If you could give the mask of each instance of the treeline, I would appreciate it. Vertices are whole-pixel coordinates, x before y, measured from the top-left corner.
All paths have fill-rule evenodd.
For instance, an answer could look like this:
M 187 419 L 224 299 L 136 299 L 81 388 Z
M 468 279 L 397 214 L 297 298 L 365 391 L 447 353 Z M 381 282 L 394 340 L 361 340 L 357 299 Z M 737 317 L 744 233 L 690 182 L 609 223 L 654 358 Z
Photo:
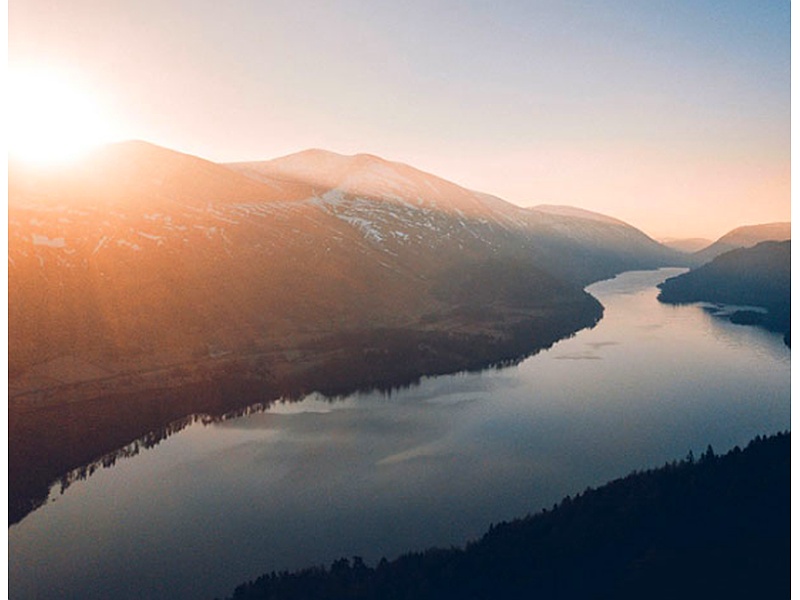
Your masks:
M 682 598 L 788 598 L 790 594 L 791 515 L 790 496 L 790 433 L 781 433 L 768 438 L 757 437 L 742 451 L 738 446 L 723 456 L 716 456 L 711 446 L 697 459 L 692 455 L 654 470 L 636 473 L 562 501 L 550 510 L 493 527 L 480 539 L 463 548 L 435 549 L 405 555 L 370 567 L 360 557 L 338 559 L 331 566 L 268 574 L 235 589 L 233 600 L 268 599 L 485 599 Z

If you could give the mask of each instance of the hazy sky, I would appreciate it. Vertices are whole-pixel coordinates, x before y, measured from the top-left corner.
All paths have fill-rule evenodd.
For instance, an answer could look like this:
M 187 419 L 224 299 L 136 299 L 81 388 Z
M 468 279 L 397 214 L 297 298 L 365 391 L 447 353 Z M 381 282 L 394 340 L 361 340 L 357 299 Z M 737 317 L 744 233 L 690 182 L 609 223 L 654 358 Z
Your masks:
M 571 204 L 617 216 L 656 236 L 717 236 L 738 225 L 790 219 L 790 4 L 788 0 L 576 1 L 260 0 L 9 0 L 9 66 L 61 70 L 92 91 L 112 120 L 115 138 L 139 138 L 216 161 L 268 159 L 314 146 L 344 153 L 368 152 L 409 164 L 522 205 L 545 203 Z

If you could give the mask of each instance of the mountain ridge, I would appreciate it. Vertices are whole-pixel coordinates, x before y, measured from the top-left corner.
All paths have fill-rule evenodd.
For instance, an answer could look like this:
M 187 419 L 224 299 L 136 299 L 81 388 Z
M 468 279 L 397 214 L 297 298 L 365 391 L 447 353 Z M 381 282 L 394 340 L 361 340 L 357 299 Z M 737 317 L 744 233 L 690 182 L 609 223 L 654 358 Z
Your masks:
M 763 241 L 783 241 L 791 239 L 791 222 L 773 222 L 764 224 L 748 225 L 738 227 L 728 232 L 708 246 L 694 253 L 692 257 L 696 264 L 705 263 L 722 254 L 734 249 L 752 247 Z
M 429 223 L 431 229 L 441 235 L 452 235 L 452 225 L 469 228 L 476 235 L 488 234 L 488 240 L 500 233 L 508 243 L 538 255 L 540 261 L 558 265 L 559 275 L 581 285 L 613 275 L 628 268 L 682 264 L 686 261 L 680 253 L 667 248 L 632 226 L 612 217 L 570 207 L 520 207 L 493 195 L 474 191 L 402 163 L 389 161 L 373 155 L 359 154 L 348 156 L 321 150 L 308 150 L 269 161 L 227 164 L 231 168 L 255 178 L 275 179 L 308 183 L 317 191 L 310 199 L 340 218 L 358 222 L 376 239 L 391 236 L 400 217 L 402 228 L 429 222 L 431 209 L 441 216 L 450 215 L 459 221 Z M 309 171 L 317 174 L 311 183 L 305 179 Z M 313 168 L 319 161 L 325 164 L 317 172 Z M 386 187 L 387 180 L 401 186 Z M 311 167 L 304 160 L 309 157 L 313 160 Z M 371 180 L 377 169 L 379 177 Z M 397 207 L 402 214 L 392 214 Z

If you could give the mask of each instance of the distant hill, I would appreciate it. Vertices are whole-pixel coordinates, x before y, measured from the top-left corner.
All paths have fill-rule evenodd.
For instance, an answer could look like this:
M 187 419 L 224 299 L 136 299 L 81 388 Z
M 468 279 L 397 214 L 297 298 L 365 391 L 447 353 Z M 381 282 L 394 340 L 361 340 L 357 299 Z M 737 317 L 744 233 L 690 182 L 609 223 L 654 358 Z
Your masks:
M 745 226 L 737 228 L 724 235 L 712 244 L 694 253 L 693 258 L 694 264 L 703 264 L 724 253 L 734 249 L 751 247 L 763 241 L 785 241 L 791 239 L 791 222 L 777 222 L 765 224 Z
M 704 238 L 666 238 L 658 240 L 666 246 L 685 253 L 695 253 L 707 247 L 713 243 L 712 240 Z
M 791 583 L 791 448 L 789 433 L 754 440 L 743 451 L 736 447 L 721 458 L 709 446 L 698 460 L 691 456 L 658 469 L 633 474 L 561 502 L 551 510 L 492 527 L 482 538 L 462 548 L 435 549 L 407 554 L 371 567 L 359 558 L 336 560 L 330 568 L 316 567 L 300 571 L 267 574 L 236 588 L 231 600 L 397 599 L 562 599 L 610 598 L 625 599 L 789 598 Z
M 566 205 L 558 205 L 540 204 L 531 208 L 536 211 L 549 214 L 580 218 L 609 224 L 620 225 L 627 225 L 626 223 L 618 219 L 600 213 Z
M 768 329 L 784 333 L 788 344 L 791 321 L 791 241 L 779 242 L 762 242 L 751 248 L 741 248 L 724 253 L 710 262 L 679 276 L 667 280 L 660 285 L 659 300 L 666 303 L 710 302 L 738 305 L 750 305 L 766 308 L 769 312 L 763 316 L 751 311 L 735 313 L 732 318 L 735 322 L 760 325 Z

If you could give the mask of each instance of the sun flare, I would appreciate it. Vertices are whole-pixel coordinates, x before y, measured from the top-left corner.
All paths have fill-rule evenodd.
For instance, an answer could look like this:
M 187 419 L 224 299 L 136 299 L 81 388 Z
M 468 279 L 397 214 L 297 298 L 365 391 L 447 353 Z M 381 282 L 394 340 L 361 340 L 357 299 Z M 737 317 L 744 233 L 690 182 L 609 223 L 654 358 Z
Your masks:
M 102 107 L 88 90 L 81 87 L 78 82 L 60 73 L 41 70 L 16 70 L 11 69 L 7 75 L 7 90 L 8 148 L 9 156 L 28 163 L 43 164 L 61 163 L 76 159 L 94 146 L 112 141 L 110 125 Z

